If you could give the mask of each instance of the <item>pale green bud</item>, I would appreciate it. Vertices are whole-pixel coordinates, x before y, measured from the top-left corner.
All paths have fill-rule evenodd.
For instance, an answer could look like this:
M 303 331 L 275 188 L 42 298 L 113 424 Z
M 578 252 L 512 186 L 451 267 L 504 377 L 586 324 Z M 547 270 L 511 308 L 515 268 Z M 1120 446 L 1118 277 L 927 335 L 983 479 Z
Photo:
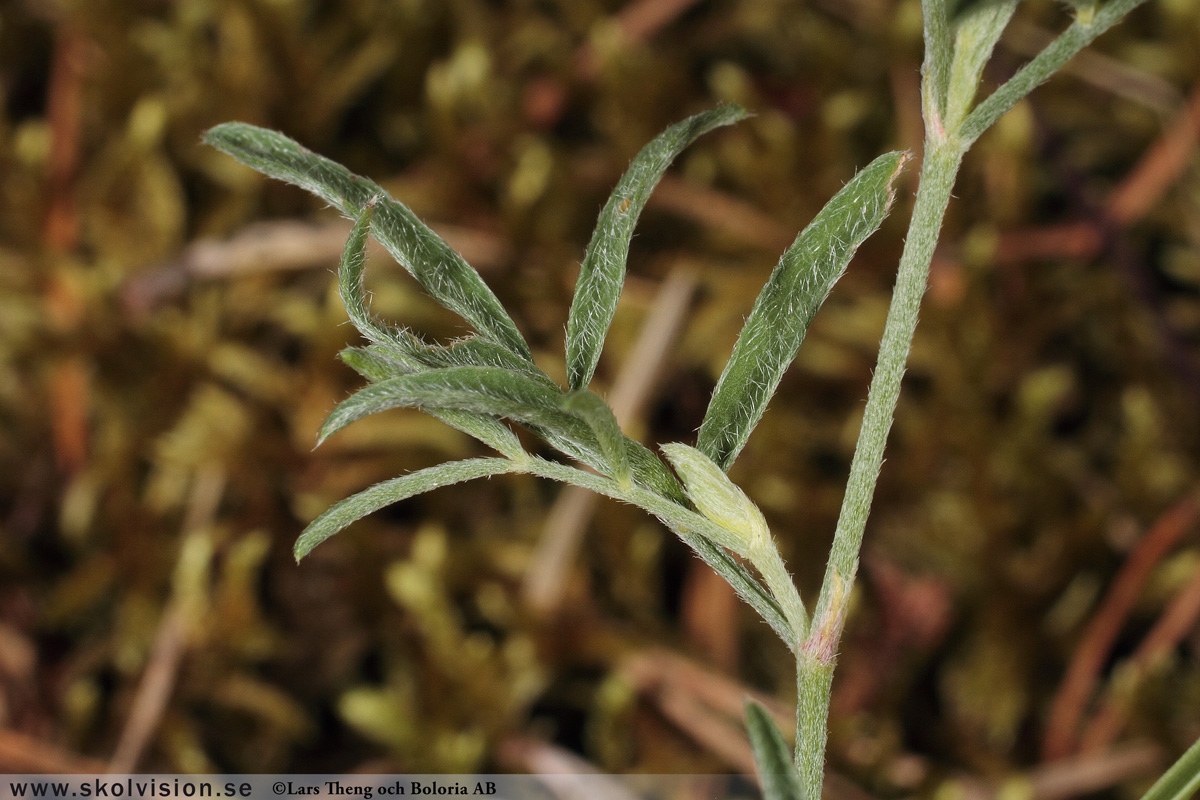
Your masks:
M 669 443 L 661 448 L 682 480 L 689 498 L 704 517 L 734 533 L 738 539 L 745 542 L 747 552 L 758 548 L 770 541 L 769 529 L 762 513 L 740 488 L 733 484 L 717 464 L 697 449 L 680 443 Z

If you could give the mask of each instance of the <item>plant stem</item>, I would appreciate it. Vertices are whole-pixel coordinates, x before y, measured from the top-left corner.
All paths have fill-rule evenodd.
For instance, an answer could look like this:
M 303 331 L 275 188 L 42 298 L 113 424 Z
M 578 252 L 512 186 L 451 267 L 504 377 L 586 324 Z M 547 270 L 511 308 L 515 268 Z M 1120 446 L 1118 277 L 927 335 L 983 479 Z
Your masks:
M 821 663 L 818 659 L 802 653 L 797 660 L 797 722 L 795 760 L 802 787 L 808 800 L 820 800 L 823 782 L 828 713 L 834 667 L 834 663 Z
M 932 258 L 964 150 L 957 142 L 932 135 L 927 141 L 918 190 L 872 382 L 822 589 L 812 619 L 809 638 L 797 661 L 798 678 L 796 765 L 808 798 L 818 800 L 822 785 L 829 699 L 841 617 L 856 573 L 862 538 L 900 390 L 904 369 L 913 339 Z
M 1111 0 L 1091 14 L 1081 13 L 1073 24 L 1049 46 L 1028 63 L 969 114 L 960 128 L 961 139 L 967 147 L 1018 102 L 1040 84 L 1052 76 L 1068 61 L 1100 35 L 1119 22 L 1124 16 L 1148 0 Z
M 882 339 L 877 366 L 870 387 L 859 438 L 852 462 L 846 491 L 814 620 L 824 617 L 835 585 L 832 576 L 839 576 L 849 584 L 853 583 L 864 530 L 888 435 L 893 419 L 905 366 L 917 324 L 919 306 L 926 287 L 930 264 L 962 156 L 961 148 L 950 142 L 932 143 L 924 159 L 914 208 Z

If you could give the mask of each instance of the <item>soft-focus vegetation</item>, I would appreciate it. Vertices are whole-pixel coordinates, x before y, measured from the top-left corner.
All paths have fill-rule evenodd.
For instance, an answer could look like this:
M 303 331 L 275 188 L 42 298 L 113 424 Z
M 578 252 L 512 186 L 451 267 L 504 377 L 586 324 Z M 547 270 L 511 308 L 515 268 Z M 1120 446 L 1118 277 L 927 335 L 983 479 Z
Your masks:
M 580 555 L 566 560 L 561 590 L 531 613 L 525 577 L 568 515 L 556 485 L 508 475 L 413 499 L 363 521 L 295 566 L 289 551 L 297 533 L 332 502 L 387 477 L 485 451 L 437 420 L 401 410 L 363 420 L 310 452 L 323 416 L 362 382 L 334 356 L 356 340 L 330 278 L 350 226 L 299 193 L 268 181 L 198 143 L 201 130 L 231 118 L 275 128 L 381 182 L 474 263 L 521 327 L 539 365 L 561 383 L 565 312 L 595 215 L 636 150 L 669 123 L 725 100 L 752 108 L 756 117 L 692 144 L 649 202 L 631 249 L 630 276 L 595 381 L 610 390 L 648 346 L 640 328 L 665 306 L 658 285 L 684 286 L 690 306 L 648 399 L 623 422 L 643 443 L 691 439 L 753 299 L 782 249 L 853 172 L 887 149 L 919 147 L 920 4 L 908 2 L 346 2 L 16 2 L 0 8 L 0 421 L 0 747 L 5 769 L 88 767 L 82 759 L 158 770 L 531 769 L 556 746 L 608 771 L 744 771 L 750 762 L 740 725 L 742 684 L 790 709 L 795 697 L 789 653 L 680 544 L 636 510 L 601 500 L 585 519 Z M 1200 733 L 1196 494 L 1200 384 L 1200 178 L 1196 168 L 1200 11 L 1188 2 L 1161 0 L 1137 13 L 986 135 L 968 157 L 939 252 L 871 524 L 833 698 L 830 766 L 881 798 L 1005 788 L 1056 797 L 1054 759 L 1084 752 L 1084 764 L 1129 764 L 1098 787 L 1116 797 L 1142 790 Z M 901 241 L 891 220 L 863 249 L 809 330 L 803 351 L 731 474 L 766 513 L 803 590 L 815 597 L 839 504 Z M 372 255 L 373 311 L 445 342 L 464 331 L 383 254 Z M 1060 6 L 1027 1 L 1000 47 L 992 86 L 1066 21 Z

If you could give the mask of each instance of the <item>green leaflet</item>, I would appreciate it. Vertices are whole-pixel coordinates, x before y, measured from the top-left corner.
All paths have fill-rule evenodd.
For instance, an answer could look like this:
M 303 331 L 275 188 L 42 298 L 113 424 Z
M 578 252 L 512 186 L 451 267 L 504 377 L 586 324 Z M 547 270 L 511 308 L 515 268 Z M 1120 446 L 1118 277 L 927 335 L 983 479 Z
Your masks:
M 983 101 L 978 104 L 964 120 L 956 135 L 964 151 L 995 122 L 1035 88 L 1054 74 L 1081 50 L 1117 23 L 1127 14 L 1148 0 L 1108 0 L 1098 7 L 1090 6 L 1093 12 L 1079 17 L 1053 42 Z
M 527 456 L 516 434 L 504 424 L 491 415 L 448 409 L 438 410 L 426 408 L 426 413 L 486 444 L 509 458 L 520 460 Z M 349 347 L 342 350 L 340 356 L 345 363 L 372 382 L 377 383 L 412 373 L 410 369 L 388 357 L 387 352 L 376 345 L 365 348 Z
M 949 130 L 956 130 L 970 110 L 978 88 L 983 70 L 998 40 L 1016 9 L 1019 0 L 976 0 L 957 14 L 953 22 L 955 32 L 953 61 L 950 71 L 946 102 L 945 123 Z
M 466 434 L 475 438 L 509 458 L 519 460 L 528 456 L 515 433 L 498 419 L 489 415 L 451 409 L 427 409 L 426 413 Z
M 331 412 L 319 433 L 319 442 L 354 421 L 370 414 L 396 407 L 418 407 L 437 411 L 454 410 L 505 417 L 546 427 L 559 432 L 574 441 L 587 441 L 591 434 L 585 423 L 559 408 L 561 393 L 524 376 L 491 367 L 452 367 L 399 376 L 368 386 L 350 397 Z
M 505 348 L 479 336 L 472 336 L 444 345 L 431 345 L 415 340 L 411 344 L 414 354 L 429 368 L 441 368 L 463 366 L 494 367 L 525 375 L 559 392 L 559 387 L 536 365 L 514 354 Z
M 639 152 L 617 185 L 600 214 L 582 264 L 569 314 L 566 349 L 569 387 L 573 390 L 586 388 L 592 377 L 623 286 L 630 243 L 637 221 L 651 193 L 674 158 L 695 139 L 714 128 L 736 122 L 748 114 L 737 105 L 726 105 L 693 116 L 668 128 Z
M 369 312 L 363 285 L 365 266 L 365 249 L 372 213 L 376 203 L 373 199 L 362 210 L 345 245 L 339 268 L 339 290 L 349 317 L 361 334 L 374 343 L 368 348 L 348 348 L 341 353 L 344 362 L 375 383 L 455 362 L 455 356 L 465 364 L 475 358 L 487 365 L 498 364 L 526 373 L 531 372 L 549 384 L 549 379 L 534 365 L 502 347 L 483 340 L 468 340 L 476 346 L 468 350 L 466 341 L 444 348 L 424 344 L 407 330 L 389 328 Z M 434 417 L 479 440 L 511 458 L 522 458 L 525 453 L 514 433 L 492 415 L 452 409 L 425 409 Z
M 403 375 L 413 373 L 412 369 L 390 357 L 387 350 L 381 348 L 377 345 L 372 345 L 368 347 L 346 347 L 339 353 L 339 357 L 342 361 L 368 380 L 374 382 L 378 382 Z
M 631 474 L 636 483 L 679 505 L 687 507 L 689 502 L 683 487 L 672 473 L 654 453 L 636 441 L 626 438 L 625 443 Z
M 1190 800 L 1200 789 L 1200 740 L 1198 740 L 1163 774 L 1143 796 L 1141 800 Z
M 408 330 L 390 327 L 370 313 L 363 284 L 365 268 L 365 250 L 373 210 L 376 204 L 374 200 L 367 203 L 354 225 L 345 246 L 339 268 L 339 291 L 351 321 L 363 336 L 374 343 L 392 359 L 409 367 L 408 371 L 455 366 L 484 366 L 497 367 L 524 374 L 553 387 L 553 381 L 531 361 L 515 354 L 505 347 L 480 337 L 469 337 L 445 346 L 426 344 Z
M 697 448 L 727 471 L 760 418 L 781 377 L 793 359 L 817 311 L 861 243 L 880 226 L 894 198 L 894 182 L 908 157 L 905 153 L 893 152 L 877 158 L 836 194 L 782 256 L 755 303 L 714 392 L 699 433 Z
M 298 562 L 319 544 L 357 520 L 385 506 L 440 487 L 482 477 L 516 471 L 520 466 L 505 458 L 479 458 L 447 463 L 421 470 L 401 477 L 382 482 L 337 503 L 318 517 L 304 530 L 294 546 L 294 555 Z
M 373 197 L 364 207 L 355 222 L 345 245 L 339 267 L 339 293 L 351 322 L 364 337 L 373 343 L 377 351 L 403 366 L 406 372 L 420 371 L 422 365 L 416 338 L 407 330 L 393 328 L 380 321 L 369 311 L 363 281 L 367 240 L 369 233 L 371 216 L 378 199 Z
M 762 786 L 764 800 L 803 800 L 804 794 L 796 769 L 792 762 L 790 749 L 769 713 L 758 703 L 751 700 L 746 703 L 746 724 L 755 759 L 757 770 Z
M 587 390 L 581 390 L 568 394 L 563 407 L 581 416 L 591 429 L 599 444 L 609 470 L 609 475 L 622 485 L 627 486 L 630 480 L 628 456 L 626 445 L 627 439 L 621 430 L 610 407 L 597 395 Z
M 271 177 L 297 185 L 322 198 L 356 221 L 371 201 L 375 204 L 372 215 L 375 236 L 433 297 L 471 323 L 480 333 L 525 359 L 531 358 L 528 346 L 503 307 L 475 270 L 405 206 L 391 198 L 373 181 L 355 175 L 341 165 L 313 153 L 282 134 L 242 123 L 225 123 L 205 133 L 205 141 L 247 165 Z

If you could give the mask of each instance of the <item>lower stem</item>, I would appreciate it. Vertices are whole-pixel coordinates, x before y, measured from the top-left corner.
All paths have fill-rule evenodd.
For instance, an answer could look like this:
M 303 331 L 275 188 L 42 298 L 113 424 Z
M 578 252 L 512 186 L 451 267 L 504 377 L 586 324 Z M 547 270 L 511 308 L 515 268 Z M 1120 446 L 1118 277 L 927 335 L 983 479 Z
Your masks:
M 918 190 L 867 402 L 823 585 L 809 628 L 811 638 L 833 629 L 840 635 L 840 624 L 830 628 L 826 621 L 842 613 L 855 577 L 863 535 L 895 410 L 935 247 L 964 151 L 957 143 L 943 140 L 927 141 Z M 807 652 L 802 648 L 797 654 L 797 729 L 795 762 L 807 800 L 819 800 L 821 795 L 830 693 L 837 641 L 820 643 Z
M 828 733 L 827 726 L 834 664 L 821 662 L 803 653 L 797 660 L 797 724 L 795 754 L 795 761 L 806 800 L 820 800 L 824 777 L 825 750 Z

